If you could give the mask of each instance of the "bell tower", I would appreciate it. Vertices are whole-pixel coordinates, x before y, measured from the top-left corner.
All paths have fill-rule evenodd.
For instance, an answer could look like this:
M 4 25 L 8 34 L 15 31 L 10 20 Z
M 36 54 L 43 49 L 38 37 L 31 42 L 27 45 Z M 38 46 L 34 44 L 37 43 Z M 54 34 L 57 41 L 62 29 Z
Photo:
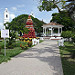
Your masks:
M 9 12 L 7 8 L 5 8 L 4 15 L 4 24 L 7 22 L 9 22 Z M 5 30 L 5 27 L 4 28 Z
M 5 8 L 4 15 L 4 23 L 9 22 L 9 13 L 7 8 Z

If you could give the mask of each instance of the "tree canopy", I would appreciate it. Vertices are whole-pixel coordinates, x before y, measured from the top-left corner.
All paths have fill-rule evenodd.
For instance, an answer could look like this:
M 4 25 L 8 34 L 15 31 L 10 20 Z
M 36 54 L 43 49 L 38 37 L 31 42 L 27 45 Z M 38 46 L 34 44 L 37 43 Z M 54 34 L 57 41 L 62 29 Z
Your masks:
M 45 11 L 51 11 L 56 8 L 57 8 L 59 12 L 66 11 L 68 12 L 70 17 L 75 21 L 75 12 L 74 14 L 75 10 L 75 1 L 73 0 L 40 0 L 40 4 L 41 3 L 38 8 L 39 8 L 40 12 L 41 11 L 45 10 L 43 11 L 47 10 Z M 62 10 L 61 11 L 61 9 L 62 9 Z
M 41 12 L 42 10 L 51 11 L 53 9 L 57 8 L 60 13 L 61 11 L 61 9 L 64 8 L 65 9 L 67 7 L 71 7 L 69 6 L 74 5 L 74 2 L 71 2 L 75 0 L 70 1 L 72 0 L 40 0 L 41 5 L 38 7 Z
M 1 30 L 0 32 L 0 39 L 1 37 Z
M 75 29 L 75 22 L 70 18 L 68 13 L 64 11 L 60 12 L 62 13 L 54 13 L 52 14 L 52 18 L 51 22 L 54 21 L 52 22 L 56 22 L 65 26 L 64 27 L 63 29 L 66 30 L 71 30 Z
M 62 6 L 66 4 L 64 3 L 67 1 L 63 0 L 40 0 L 42 4 L 39 6 L 39 10 L 42 11 L 42 10 L 51 11 L 53 9 L 57 8 L 59 12 L 61 11 L 58 5 L 60 2 Z
M 24 14 L 20 15 L 15 18 L 9 23 L 8 24 L 7 22 L 8 26 L 6 26 L 6 28 L 12 30 L 20 32 L 18 33 L 23 32 L 27 32 L 27 28 L 25 28 L 26 22 L 28 18 L 28 15 L 27 14 Z M 42 32 L 42 25 L 45 23 L 41 21 L 36 18 L 35 19 L 32 15 L 31 17 L 33 21 L 33 24 L 36 32 L 38 33 Z M 5 23 L 5 25 L 6 25 L 6 24 Z

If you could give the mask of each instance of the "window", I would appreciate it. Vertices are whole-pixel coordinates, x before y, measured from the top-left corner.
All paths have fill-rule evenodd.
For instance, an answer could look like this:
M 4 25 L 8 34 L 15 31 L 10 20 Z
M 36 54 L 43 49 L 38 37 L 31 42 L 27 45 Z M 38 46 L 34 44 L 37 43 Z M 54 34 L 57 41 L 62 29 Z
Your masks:
M 8 15 L 6 15 L 6 18 L 8 18 Z
M 7 10 L 6 11 L 7 13 Z

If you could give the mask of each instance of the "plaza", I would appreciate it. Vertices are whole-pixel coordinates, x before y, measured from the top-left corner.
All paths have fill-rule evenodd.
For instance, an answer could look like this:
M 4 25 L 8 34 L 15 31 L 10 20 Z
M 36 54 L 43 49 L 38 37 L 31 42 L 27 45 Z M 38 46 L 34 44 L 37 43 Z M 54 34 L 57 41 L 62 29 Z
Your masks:
M 36 0 L 18 0 L 20 1 L 14 0 L 0 0 L 0 75 L 75 75 L 75 0 Z M 41 11 L 43 12 L 40 12 Z
M 4 63 L 0 64 L 0 74 L 3 75 L 63 75 L 62 65 L 61 62 L 60 55 L 58 47 L 57 41 L 49 40 L 51 41 L 45 41 L 31 48 L 26 51 L 25 51 L 22 53 L 14 57 L 9 61 L 6 63 Z

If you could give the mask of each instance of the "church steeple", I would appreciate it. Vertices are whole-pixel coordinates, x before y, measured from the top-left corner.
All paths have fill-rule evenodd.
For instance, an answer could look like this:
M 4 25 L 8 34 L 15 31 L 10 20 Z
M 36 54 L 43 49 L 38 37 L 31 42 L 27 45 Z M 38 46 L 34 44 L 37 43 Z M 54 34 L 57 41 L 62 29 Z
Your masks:
M 6 24 L 4 23 L 9 22 L 9 13 L 7 8 L 5 8 L 4 15 L 4 22 L 2 23 Z M 5 30 L 5 25 L 4 28 Z
M 7 8 L 5 8 L 4 15 L 4 23 L 9 22 L 9 13 Z

